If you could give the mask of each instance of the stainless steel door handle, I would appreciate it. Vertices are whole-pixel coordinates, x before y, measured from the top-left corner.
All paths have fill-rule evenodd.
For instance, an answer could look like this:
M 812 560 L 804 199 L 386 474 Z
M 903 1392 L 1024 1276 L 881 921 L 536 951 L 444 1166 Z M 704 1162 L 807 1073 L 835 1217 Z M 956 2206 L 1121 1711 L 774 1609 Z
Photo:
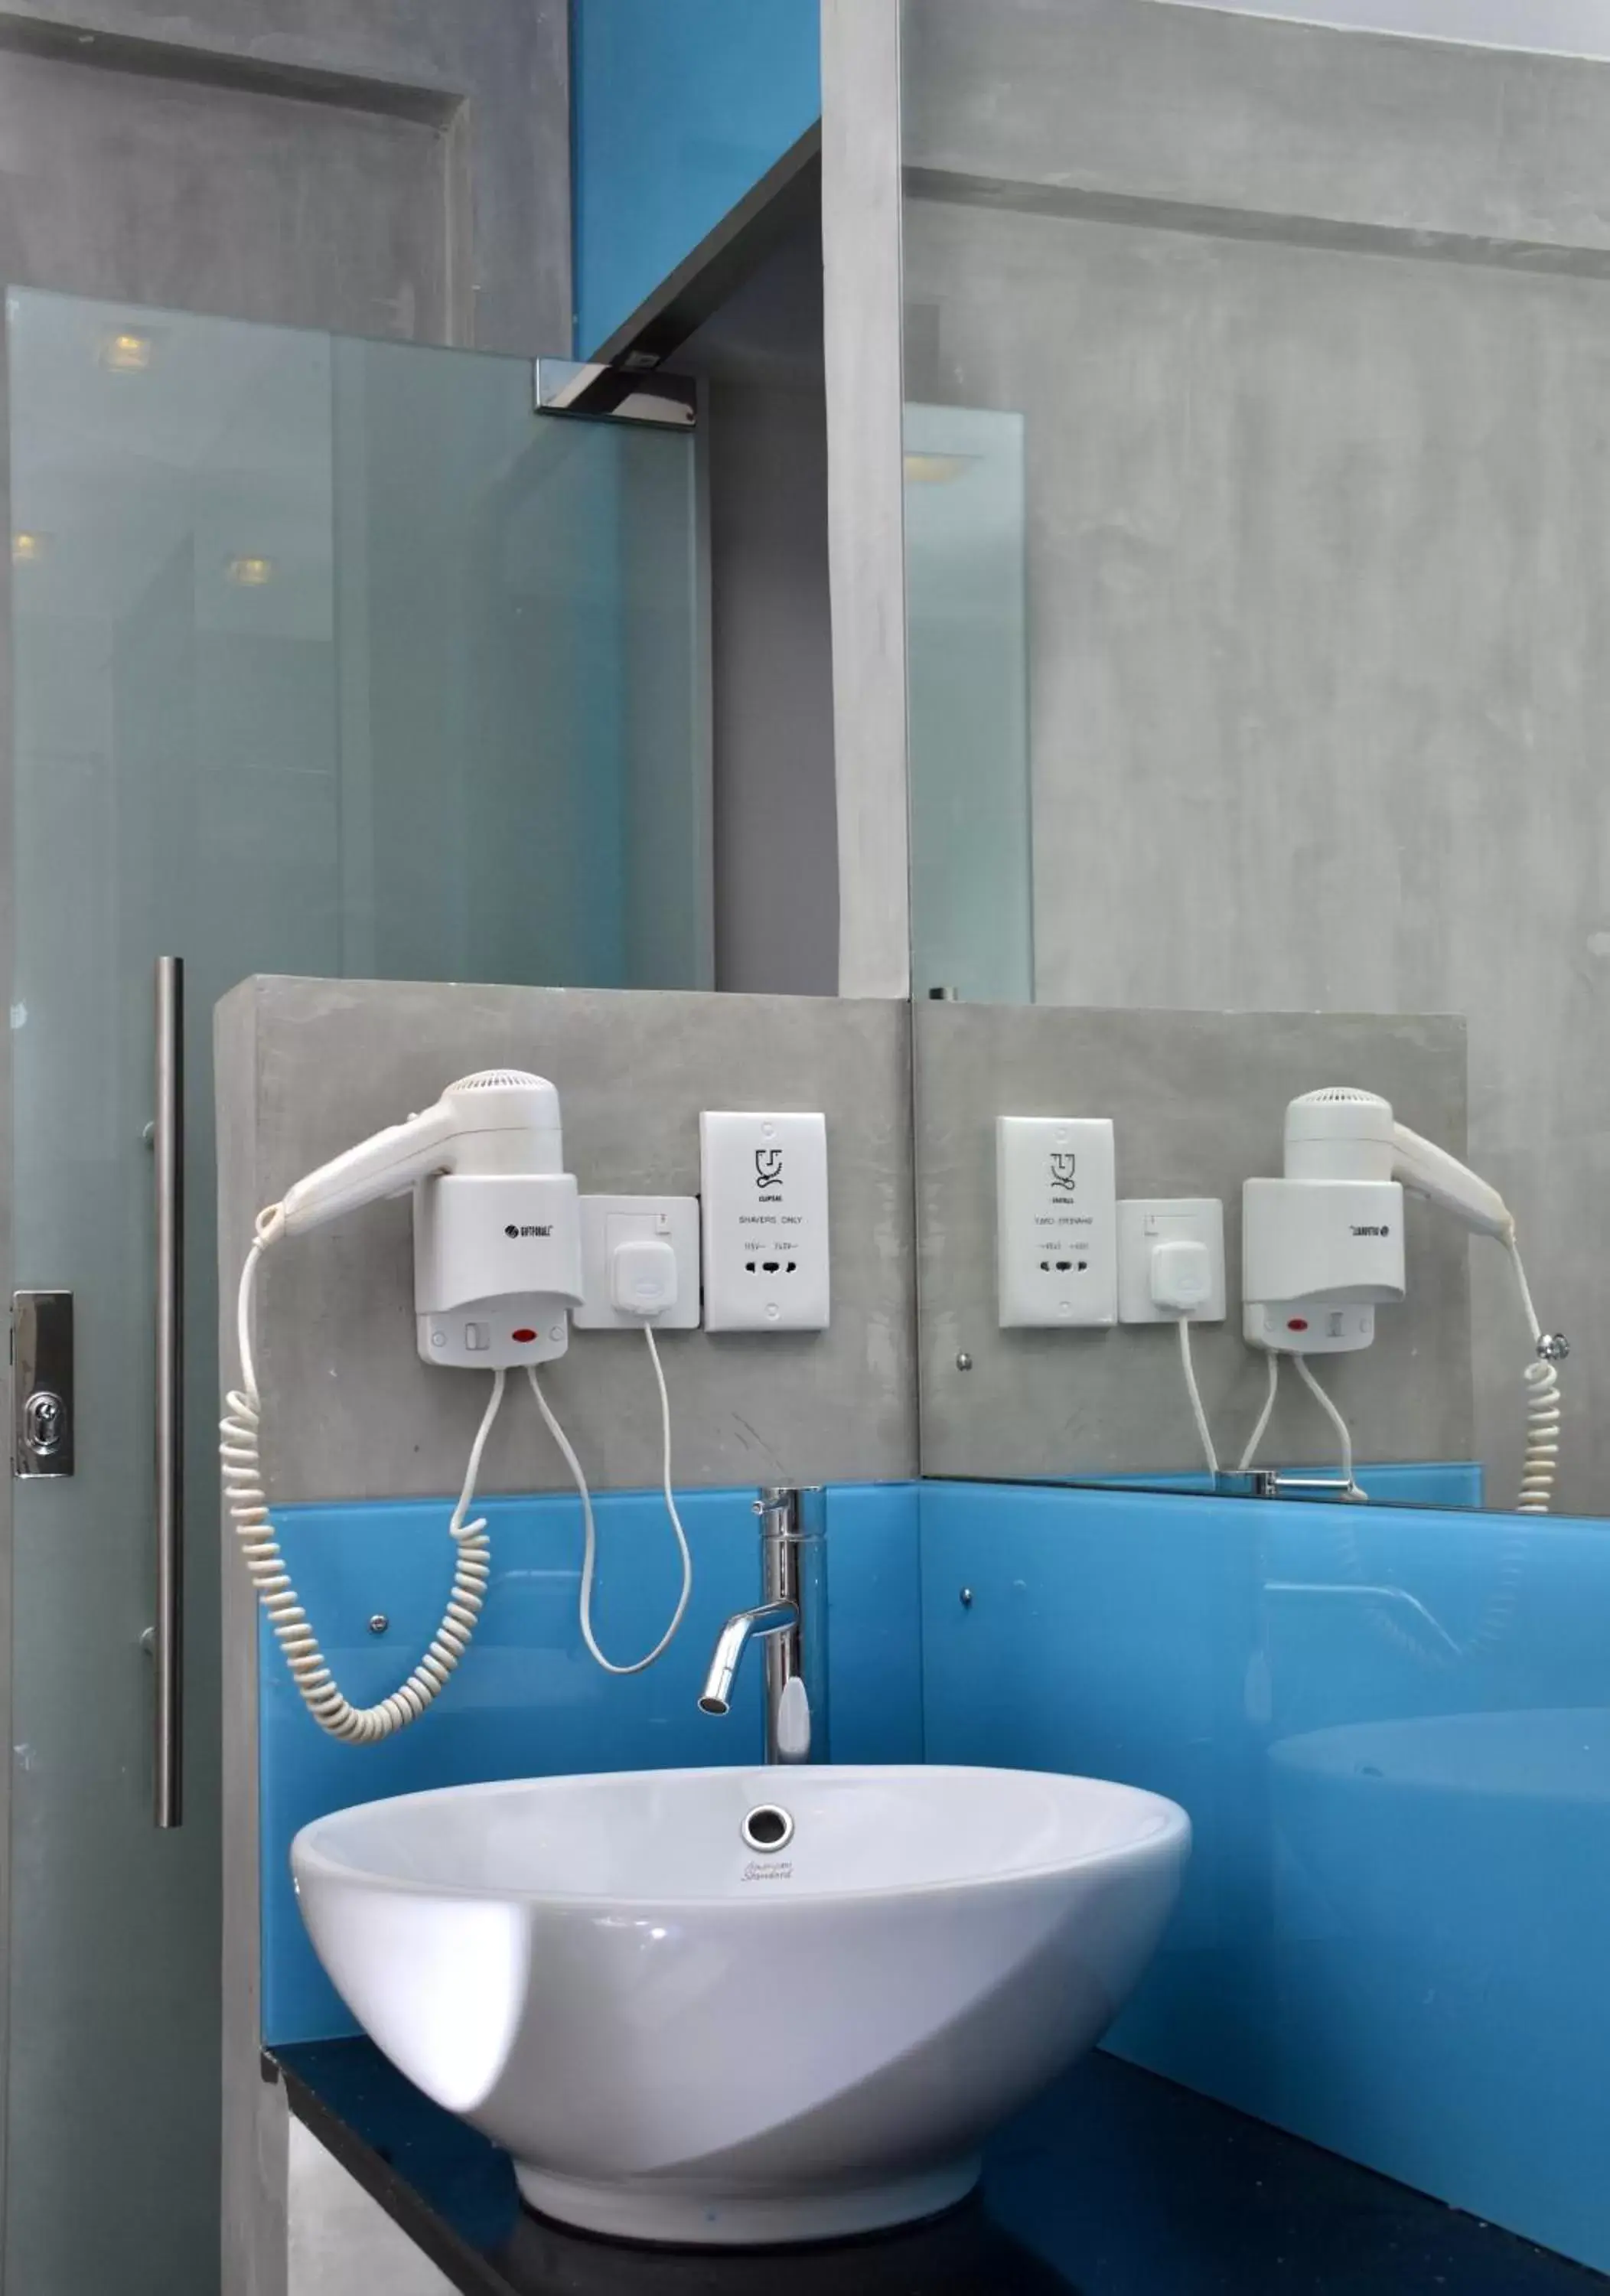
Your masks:
M 183 1771 L 184 1361 L 184 965 L 177 956 L 159 957 L 155 976 L 155 1102 L 152 1136 L 155 1201 L 155 1453 L 156 1606 L 152 1646 L 154 1688 L 153 1820 L 158 1828 L 168 1831 L 181 1824 Z

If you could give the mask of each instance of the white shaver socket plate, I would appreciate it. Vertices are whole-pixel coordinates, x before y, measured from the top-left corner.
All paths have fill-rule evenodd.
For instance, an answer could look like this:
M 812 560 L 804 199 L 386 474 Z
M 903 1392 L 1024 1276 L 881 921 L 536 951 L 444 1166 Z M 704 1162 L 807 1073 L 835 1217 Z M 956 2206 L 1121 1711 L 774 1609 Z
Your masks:
M 826 1119 L 820 1112 L 703 1111 L 700 1119 L 706 1330 L 713 1332 L 820 1330 L 829 1326 L 830 1306 L 830 1242 Z
M 1118 1319 L 1124 1325 L 1178 1322 L 1178 1311 L 1156 1304 L 1152 1296 L 1151 1275 L 1153 1251 L 1161 1244 L 1189 1242 L 1204 1245 L 1209 1257 L 1210 1280 L 1208 1298 L 1189 1318 L 1193 1323 L 1221 1322 L 1227 1315 L 1223 1204 L 1217 1199 L 1176 1199 L 1169 1200 L 1121 1200 L 1117 1205 L 1118 1264 Z
M 699 1200 L 693 1196 L 581 1195 L 579 1204 L 583 1301 L 572 1313 L 576 1330 L 633 1330 L 650 1324 L 657 1331 L 697 1329 L 700 1322 L 700 1246 Z M 647 1241 L 663 1242 L 671 1245 L 676 1261 L 676 1298 L 673 1307 L 650 1318 L 617 1308 L 612 1299 L 611 1262 L 618 1244 Z
M 1001 1116 L 996 1120 L 998 1317 L 1001 1327 L 1104 1328 L 1117 1321 L 1115 1135 L 1110 1119 Z

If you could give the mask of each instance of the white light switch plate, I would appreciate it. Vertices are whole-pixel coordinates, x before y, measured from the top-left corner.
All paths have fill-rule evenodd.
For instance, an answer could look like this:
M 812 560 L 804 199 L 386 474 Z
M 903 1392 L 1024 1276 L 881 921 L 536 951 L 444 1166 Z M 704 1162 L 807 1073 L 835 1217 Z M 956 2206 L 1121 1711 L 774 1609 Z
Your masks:
M 830 1303 L 826 1124 L 821 1113 L 705 1111 L 700 1119 L 706 1330 L 712 1332 L 812 1330 L 828 1326 Z
M 1210 1264 L 1210 1287 L 1208 1300 L 1190 1316 L 1192 1323 L 1222 1322 L 1226 1315 L 1226 1289 L 1222 1201 L 1211 1199 L 1176 1199 L 1169 1200 L 1123 1200 L 1118 1204 L 1118 1316 L 1123 1324 L 1178 1321 L 1176 1311 L 1155 1304 L 1150 1283 L 1152 1254 L 1157 1244 L 1191 1241 L 1205 1246 Z
M 1115 1144 L 1110 1119 L 1001 1116 L 997 1119 L 997 1218 L 999 1321 L 1002 1326 L 1106 1327 L 1116 1322 Z
M 650 1320 L 657 1331 L 699 1328 L 700 1318 L 700 1248 L 699 1201 L 693 1197 L 616 1195 L 583 1195 L 578 1199 L 584 1300 L 571 1313 L 576 1330 L 639 1329 Z M 674 1306 L 650 1319 L 617 1309 L 612 1302 L 610 1265 L 617 1243 L 658 1240 L 670 1243 L 676 1259 L 677 1291 Z

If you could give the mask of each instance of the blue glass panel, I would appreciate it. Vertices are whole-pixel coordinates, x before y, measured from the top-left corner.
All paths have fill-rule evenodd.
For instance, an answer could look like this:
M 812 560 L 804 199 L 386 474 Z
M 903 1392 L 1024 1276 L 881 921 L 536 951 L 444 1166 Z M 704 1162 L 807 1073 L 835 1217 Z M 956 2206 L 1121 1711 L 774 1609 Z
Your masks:
M 924 1671 L 928 1758 L 1085 1771 L 1168 1792 L 1191 1813 L 1197 1841 L 1185 1892 L 1162 1955 L 1110 2041 L 1121 2054 L 1585 2261 L 1610 2266 L 1610 2197 L 1603 2173 L 1604 2068 L 1610 2060 L 1610 1987 L 1604 1979 L 1603 1921 L 1610 1879 L 1610 1524 L 1187 1498 L 1018 1487 L 924 1486 Z
M 659 0 L 572 0 L 574 245 L 578 356 L 597 348 L 748 193 L 821 114 L 818 0 L 702 0 L 692 9 Z
M 917 1762 L 923 1759 L 922 1685 L 920 1641 L 919 1494 L 916 1485 L 832 1486 L 828 1494 L 831 1757 L 841 1762 Z

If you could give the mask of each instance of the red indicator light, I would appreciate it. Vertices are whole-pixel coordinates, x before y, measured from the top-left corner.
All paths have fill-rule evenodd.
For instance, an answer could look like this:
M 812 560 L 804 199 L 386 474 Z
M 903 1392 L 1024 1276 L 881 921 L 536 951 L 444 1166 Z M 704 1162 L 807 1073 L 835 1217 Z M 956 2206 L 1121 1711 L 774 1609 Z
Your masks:
M 1295 1317 L 1288 1320 L 1287 1330 L 1296 1332 L 1305 1332 L 1310 1326 L 1306 1318 Z M 529 1336 L 517 1333 L 515 1337 Z
M 535 1330 L 523 1327 L 513 1331 L 511 1335 L 512 1341 L 518 1343 L 529 1343 L 535 1341 L 537 1336 Z

